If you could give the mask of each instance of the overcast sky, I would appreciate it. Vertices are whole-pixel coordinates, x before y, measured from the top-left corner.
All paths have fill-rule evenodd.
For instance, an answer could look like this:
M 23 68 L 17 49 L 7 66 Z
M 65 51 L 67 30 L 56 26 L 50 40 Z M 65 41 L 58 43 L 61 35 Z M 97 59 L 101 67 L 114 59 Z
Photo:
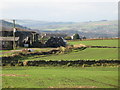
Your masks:
M 28 19 L 33 20 L 50 21 L 69 21 L 76 22 L 89 21 L 106 20 L 117 20 L 118 16 L 118 0 L 2 0 L 1 2 L 0 13 L 2 13 L 0 17 L 0 18 L 7 19 Z

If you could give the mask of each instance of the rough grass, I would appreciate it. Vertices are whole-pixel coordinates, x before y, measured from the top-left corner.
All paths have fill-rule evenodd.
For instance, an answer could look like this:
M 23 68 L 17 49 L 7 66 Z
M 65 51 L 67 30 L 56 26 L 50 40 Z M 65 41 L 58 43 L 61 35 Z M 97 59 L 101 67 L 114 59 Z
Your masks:
M 114 46 L 118 47 L 118 39 L 113 39 L 115 40 L 95 40 L 81 41 L 70 41 L 67 43 L 73 45 L 77 44 L 81 44 L 93 46 Z
M 45 56 L 46 55 L 41 56 L 37 56 L 31 57 L 33 56 L 26 58 L 23 59 L 26 60 L 93 60 L 108 59 L 109 60 L 114 59 L 118 60 L 118 49 L 116 48 L 88 48 L 82 51 L 78 51 L 80 50 L 77 51 L 74 51 L 66 54 L 62 54 L 54 55 L 56 54 L 52 55 L 47 55 Z
M 102 88 L 116 88 L 118 85 L 118 68 L 116 67 L 83 67 L 85 68 L 77 67 L 79 68 L 75 67 L 3 67 L 3 71 L 4 77 L 3 75 L 2 82 L 3 88 L 85 88 L 93 87 Z M 17 76 L 11 76 L 7 74 L 17 74 Z M 27 76 L 24 76 L 25 75 Z

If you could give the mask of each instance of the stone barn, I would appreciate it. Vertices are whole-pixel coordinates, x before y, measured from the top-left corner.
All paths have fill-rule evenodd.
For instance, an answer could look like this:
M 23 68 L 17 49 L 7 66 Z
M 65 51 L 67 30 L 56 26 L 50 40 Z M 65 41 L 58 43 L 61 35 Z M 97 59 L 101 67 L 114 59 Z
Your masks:
M 53 47 L 54 48 L 62 46 L 66 46 L 67 43 L 66 42 L 62 37 L 51 37 L 45 42 L 45 46 L 48 47 Z

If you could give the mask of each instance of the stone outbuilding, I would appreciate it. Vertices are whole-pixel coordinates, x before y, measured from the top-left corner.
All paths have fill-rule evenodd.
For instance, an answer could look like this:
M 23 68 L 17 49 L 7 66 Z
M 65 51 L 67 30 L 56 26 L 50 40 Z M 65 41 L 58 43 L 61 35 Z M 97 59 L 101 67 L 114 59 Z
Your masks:
M 61 37 L 51 37 L 45 42 L 45 46 L 48 47 L 54 47 L 54 48 L 62 46 L 66 46 L 67 42 Z

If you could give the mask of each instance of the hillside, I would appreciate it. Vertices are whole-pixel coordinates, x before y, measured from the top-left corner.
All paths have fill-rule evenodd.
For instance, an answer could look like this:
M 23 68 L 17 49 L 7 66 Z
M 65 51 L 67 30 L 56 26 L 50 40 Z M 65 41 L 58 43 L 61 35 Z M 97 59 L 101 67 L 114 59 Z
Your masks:
M 14 23 L 10 22 L 4 20 L 0 20 L 0 24 L 1 22 L 0 27 L 3 27 L 4 30 L 5 28 L 8 29 L 13 28 L 13 24 Z M 16 24 L 16 28 L 27 29 L 31 29 L 18 24 Z
M 14 23 L 10 22 L 4 20 L 0 20 L 0 24 L 1 22 L 0 26 L 0 30 L 5 31 L 13 31 L 13 24 Z M 30 31 L 31 29 L 18 24 L 15 25 L 15 26 L 17 30 L 22 31 Z
M 16 20 L 17 23 L 25 27 L 30 27 L 28 28 L 34 29 L 39 32 L 54 33 L 62 33 L 64 32 L 66 34 L 71 35 L 75 33 L 79 33 L 82 36 L 86 36 L 88 38 L 93 38 L 106 37 L 104 38 L 111 37 L 117 37 L 118 35 L 118 24 L 117 20 L 111 21 L 104 20 L 98 21 L 81 22 L 51 22 L 45 21 L 29 20 Z
M 52 22 L 42 21 L 28 20 L 16 20 L 18 23 L 24 26 L 29 27 L 33 29 L 45 30 L 49 30 L 53 31 L 58 30 L 69 30 L 73 29 L 71 30 L 85 31 L 87 32 L 89 30 L 105 30 L 109 29 L 113 31 L 116 30 L 117 30 L 117 28 L 118 22 L 116 20 L 112 21 L 103 20 L 99 21 L 95 21 L 83 22 Z

